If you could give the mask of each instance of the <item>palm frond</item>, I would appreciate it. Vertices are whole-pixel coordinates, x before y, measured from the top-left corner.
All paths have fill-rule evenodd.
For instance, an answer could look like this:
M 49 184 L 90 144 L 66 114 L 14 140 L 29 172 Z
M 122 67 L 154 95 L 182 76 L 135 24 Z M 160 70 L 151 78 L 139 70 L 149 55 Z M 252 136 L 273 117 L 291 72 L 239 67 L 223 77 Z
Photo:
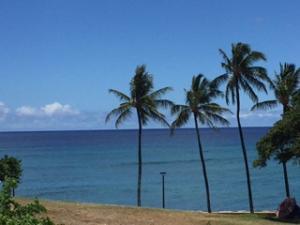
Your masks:
M 132 108 L 136 108 L 141 120 L 142 124 L 145 125 L 149 122 L 150 119 L 157 121 L 165 125 L 169 126 L 168 122 L 166 121 L 165 116 L 157 110 L 160 107 L 166 108 L 174 105 L 172 101 L 166 99 L 162 99 L 160 97 L 173 89 L 170 87 L 165 87 L 155 91 L 153 91 L 153 79 L 152 75 L 147 72 L 145 65 L 141 65 L 136 67 L 135 73 L 133 77 L 130 82 L 130 97 L 119 91 L 112 89 L 108 91 L 118 97 L 122 101 L 118 108 L 113 109 L 106 117 L 106 122 L 114 116 L 118 118 L 115 123 L 116 127 L 117 127 L 124 121 L 132 115 Z
M 258 98 L 256 94 L 252 88 L 248 83 L 246 80 L 241 79 L 239 83 L 240 83 L 242 89 L 243 89 L 253 102 L 256 102 L 254 103 L 258 102 Z
M 247 68 L 248 65 L 252 65 L 255 62 L 262 60 L 262 61 L 266 61 L 266 59 L 265 55 L 261 52 L 255 51 L 253 51 L 245 57 L 242 61 L 241 63 L 242 67 L 244 64 Z
M 150 97 L 154 99 L 159 98 L 163 95 L 167 93 L 168 92 L 174 90 L 170 87 L 165 87 L 160 89 L 159 89 L 149 94 Z
M 122 105 L 121 103 L 119 107 L 114 109 L 107 114 L 105 121 L 106 123 L 113 117 L 117 117 L 125 111 L 132 107 L 130 103 L 123 103 Z
M 150 117 L 148 110 L 146 110 L 142 107 L 140 110 L 139 108 L 140 112 L 141 121 L 143 125 L 147 125 L 149 121 Z
M 221 49 L 219 49 L 219 53 L 220 53 L 224 61 L 224 63 L 222 63 L 222 67 L 226 69 L 230 69 L 232 64 L 231 60 L 229 58 L 226 54 L 225 51 L 224 51 Z
M 264 82 L 267 82 L 271 88 L 275 86 L 268 76 L 267 71 L 264 67 L 260 66 L 256 66 L 255 63 L 261 61 L 265 61 L 266 59 L 265 55 L 261 52 L 256 51 L 252 51 L 250 45 L 243 43 L 238 43 L 236 44 L 232 44 L 231 49 L 231 58 L 228 57 L 225 52 L 222 52 L 223 59 L 222 66 L 225 70 L 228 75 L 230 75 L 227 80 L 227 84 L 225 92 L 225 97 L 227 105 L 230 101 L 234 104 L 236 96 L 236 87 L 238 84 L 238 88 L 246 92 L 246 93 L 254 102 L 258 102 L 258 98 L 256 94 L 253 90 L 254 87 L 260 91 L 265 91 L 267 94 L 267 89 Z
M 192 81 L 191 90 L 196 91 L 200 88 L 199 87 L 204 80 L 205 83 L 205 78 L 203 74 L 198 74 L 197 76 L 193 76 Z
M 207 94 L 207 98 L 211 99 L 219 97 L 222 98 L 224 97 L 224 95 L 223 91 L 220 90 L 215 88 L 209 87 L 208 93 Z
M 172 133 L 176 127 L 177 128 L 181 127 L 187 123 L 189 121 L 191 113 L 190 109 L 189 109 L 185 107 L 186 108 L 182 108 L 182 110 L 178 111 L 178 114 L 176 118 L 172 124 L 171 123 Z
M 211 81 L 211 86 L 217 88 L 228 80 L 229 76 L 226 72 L 225 74 L 223 74 L 217 77 Z
M 216 103 L 205 103 L 207 104 L 203 104 L 198 107 L 198 110 L 201 111 L 213 113 L 223 114 L 224 113 L 232 113 L 228 108 L 222 107 L 218 104 Z
M 278 104 L 278 101 L 276 100 L 267 100 L 269 101 L 265 101 L 257 103 L 253 106 L 252 105 L 251 111 L 258 110 L 263 110 L 275 108 Z
M 251 75 L 246 75 L 246 73 L 244 77 L 243 78 L 247 81 L 244 81 L 250 84 L 256 88 L 256 89 L 260 91 L 261 90 L 263 90 L 266 94 L 267 92 L 267 90 L 265 84 L 259 80 L 255 78 Z
M 130 101 L 130 97 L 123 93 L 117 90 L 113 89 L 109 89 L 109 93 L 112 93 L 113 94 L 117 97 L 122 101 Z
M 297 78 L 298 84 L 300 81 L 300 68 L 296 69 L 296 71 L 294 73 Z
M 281 104 L 285 105 L 289 105 L 293 94 L 299 89 L 300 73 L 300 68 L 296 70 L 296 66 L 294 64 L 290 64 L 286 63 L 282 64 L 280 62 L 280 71 L 279 73 L 275 73 L 275 78 L 273 82 L 274 84 L 274 91 L 276 98 Z
M 146 95 L 147 95 L 152 92 L 153 86 L 153 79 L 152 75 L 147 72 L 146 71 L 146 66 L 144 65 L 140 65 L 142 66 L 137 66 L 136 71 L 135 69 L 135 74 L 132 79 L 130 83 L 130 87 L 131 97 L 134 99 L 139 99 Z
M 228 81 L 227 87 L 226 85 L 225 96 L 226 103 L 227 105 L 231 102 L 233 104 L 235 104 L 236 98 L 235 87 L 236 83 L 234 79 L 234 77 L 230 77 L 232 78 Z
M 272 89 L 274 89 L 274 85 L 272 81 L 268 75 L 267 71 L 264 67 L 258 66 L 254 66 L 247 68 L 245 74 L 246 76 L 249 72 L 249 75 L 253 77 L 255 79 L 259 78 L 261 81 L 265 81 L 269 86 Z
M 195 119 L 197 120 L 199 124 L 205 124 L 206 120 L 204 119 L 205 115 L 201 115 L 204 114 L 200 111 L 194 111 L 192 112 L 194 119 Z M 195 125 L 196 127 L 196 124 Z M 199 128 L 199 125 L 198 126 Z
M 216 126 L 212 120 L 205 114 L 207 113 L 199 112 L 201 111 L 194 113 L 194 116 L 196 116 L 196 118 L 199 122 L 200 124 L 204 124 L 205 126 L 205 123 L 208 127 L 212 128 L 216 128 Z
M 152 108 L 153 107 L 149 108 L 148 109 L 147 108 L 149 117 L 155 121 L 159 122 L 163 125 L 169 127 L 170 127 L 170 126 L 166 119 L 164 118 L 166 117 L 155 108 L 154 107 Z
M 251 44 L 240 42 L 237 43 L 238 48 L 241 53 L 239 54 L 243 55 L 247 55 L 251 54 L 252 51 L 250 45 Z
M 230 123 L 227 119 L 216 113 L 213 113 L 207 112 L 205 113 L 210 122 L 214 124 L 217 123 L 221 125 L 228 126 L 230 125 Z
M 115 123 L 115 127 L 118 128 L 120 124 L 124 122 L 126 120 L 131 117 L 132 113 L 131 109 L 129 107 L 128 109 L 124 111 L 120 114 L 119 115 Z
M 180 112 L 188 109 L 189 107 L 186 105 L 180 105 L 176 104 L 178 105 L 173 105 L 171 109 L 171 114 L 173 115 Z
M 154 100 L 156 106 L 164 108 L 169 108 L 170 106 L 170 108 L 175 104 L 171 101 L 166 99 L 157 99 L 159 100 Z

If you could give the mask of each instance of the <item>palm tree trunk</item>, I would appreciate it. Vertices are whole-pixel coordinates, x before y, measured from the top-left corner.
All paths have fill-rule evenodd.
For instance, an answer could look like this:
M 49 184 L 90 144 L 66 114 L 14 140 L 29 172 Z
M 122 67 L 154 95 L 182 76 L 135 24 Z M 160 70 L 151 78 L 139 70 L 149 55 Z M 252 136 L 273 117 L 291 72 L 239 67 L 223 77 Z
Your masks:
M 244 140 L 243 133 L 240 121 L 240 102 L 239 89 L 238 84 L 236 84 L 236 88 L 237 106 L 237 118 L 239 133 L 242 149 L 244 161 L 246 172 L 247 181 L 248 193 L 249 204 L 250 212 L 253 213 L 254 213 L 254 209 L 252 195 L 251 185 L 250 174 L 249 170 L 247 154 L 245 145 Z
M 284 176 L 285 186 L 286 193 L 286 197 L 290 198 L 289 182 L 288 177 L 287 168 L 286 163 L 288 162 L 284 161 L 282 163 Z M 283 106 L 283 116 L 288 110 L 288 106 L 284 105 Z
M 139 126 L 138 135 L 138 172 L 137 189 L 137 206 L 140 207 L 141 205 L 141 189 L 142 171 L 142 151 L 141 147 L 142 135 L 142 125 L 140 113 L 138 109 L 137 110 L 138 122 Z
M 203 172 L 205 184 L 206 191 L 207 207 L 208 213 L 211 213 L 210 194 L 208 180 L 206 169 L 206 167 L 204 157 L 202 145 L 201 143 L 199 130 L 198 125 L 197 116 L 194 114 L 195 125 L 196 129 L 198 143 L 200 158 Z
M 289 184 L 287 171 L 286 162 L 282 162 L 284 175 L 285 186 L 286 192 L 286 197 L 290 198 L 290 195 Z

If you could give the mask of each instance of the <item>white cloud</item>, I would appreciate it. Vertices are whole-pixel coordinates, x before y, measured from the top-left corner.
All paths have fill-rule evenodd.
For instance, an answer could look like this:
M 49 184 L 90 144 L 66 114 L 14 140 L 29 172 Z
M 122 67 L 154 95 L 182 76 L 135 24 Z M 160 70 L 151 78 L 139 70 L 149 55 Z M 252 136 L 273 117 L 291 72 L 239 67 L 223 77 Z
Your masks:
M 248 118 L 252 117 L 255 118 L 260 117 L 258 118 L 272 117 L 277 118 L 281 115 L 277 113 L 279 112 L 248 112 L 246 113 L 242 113 L 240 114 L 240 118 Z
M 248 118 L 254 115 L 252 112 L 247 112 L 249 113 L 242 113 L 240 114 L 240 118 Z
M 280 118 L 280 113 L 277 111 L 269 111 L 264 112 L 260 111 L 251 111 L 247 112 L 242 112 L 240 113 L 240 117 L 241 119 L 260 118 L 276 118 L 276 119 Z M 223 116 L 227 119 L 232 119 L 236 118 L 236 114 L 227 114 Z
M 75 115 L 79 114 L 79 111 L 75 109 L 74 109 L 69 105 L 68 104 L 62 105 L 62 104 L 58 102 L 53 102 L 55 103 L 48 104 L 41 108 L 41 110 L 44 114 L 48 116 L 59 115 Z
M 4 119 L 9 112 L 11 110 L 2 102 L 0 102 L 0 118 L 1 120 Z
M 22 106 L 16 109 L 16 111 L 17 115 L 22 116 L 34 116 L 38 114 L 38 110 L 37 109 L 30 106 Z
M 63 116 L 78 115 L 80 112 L 76 109 L 72 108 L 70 105 L 66 104 L 62 104 L 58 102 L 53 102 L 55 103 L 46 104 L 46 105 L 39 108 L 35 108 L 30 106 L 22 106 L 16 109 L 16 112 L 17 116 L 21 116 L 41 117 L 48 117 Z

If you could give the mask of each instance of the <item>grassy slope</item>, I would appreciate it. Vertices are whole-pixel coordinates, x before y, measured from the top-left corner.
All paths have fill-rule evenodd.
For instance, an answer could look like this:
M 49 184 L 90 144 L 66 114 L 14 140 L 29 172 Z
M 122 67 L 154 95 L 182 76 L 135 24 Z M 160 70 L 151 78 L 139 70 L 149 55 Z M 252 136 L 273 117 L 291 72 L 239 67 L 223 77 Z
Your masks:
M 73 225 L 254 225 L 273 225 L 288 224 L 274 221 L 265 215 L 252 215 L 246 214 L 242 215 L 238 214 L 210 214 L 196 212 L 178 211 L 142 208 L 128 207 L 104 205 L 83 204 L 48 201 L 40 201 L 48 209 L 48 216 L 58 224 Z M 28 200 L 19 200 L 22 202 L 28 202 Z

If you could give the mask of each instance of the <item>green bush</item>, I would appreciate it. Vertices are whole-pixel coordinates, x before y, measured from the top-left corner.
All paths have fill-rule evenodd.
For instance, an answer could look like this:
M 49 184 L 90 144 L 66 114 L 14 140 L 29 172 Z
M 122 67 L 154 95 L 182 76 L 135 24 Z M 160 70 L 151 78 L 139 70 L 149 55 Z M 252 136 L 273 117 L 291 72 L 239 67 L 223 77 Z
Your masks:
M 25 205 L 26 206 L 21 205 L 12 199 L 11 194 L 11 189 L 17 187 L 17 181 L 13 179 L 9 178 L 4 181 L 0 195 L 0 225 L 55 225 L 48 217 L 43 217 L 40 213 L 46 213 L 46 209 L 40 204 L 38 200 L 36 200 L 32 203 Z
M 5 181 L 6 178 L 12 178 L 19 183 L 20 183 L 21 176 L 22 176 L 21 161 L 13 157 L 12 157 L 5 155 L 4 157 L 0 159 L 0 180 L 1 182 Z
M 0 159 L 0 181 L 3 182 L 8 178 L 11 178 L 15 180 L 17 184 L 19 184 L 21 179 L 22 174 L 21 161 L 13 157 L 10 157 L 6 155 L 4 157 Z M 15 195 L 15 191 L 16 185 L 11 189 L 13 197 Z

